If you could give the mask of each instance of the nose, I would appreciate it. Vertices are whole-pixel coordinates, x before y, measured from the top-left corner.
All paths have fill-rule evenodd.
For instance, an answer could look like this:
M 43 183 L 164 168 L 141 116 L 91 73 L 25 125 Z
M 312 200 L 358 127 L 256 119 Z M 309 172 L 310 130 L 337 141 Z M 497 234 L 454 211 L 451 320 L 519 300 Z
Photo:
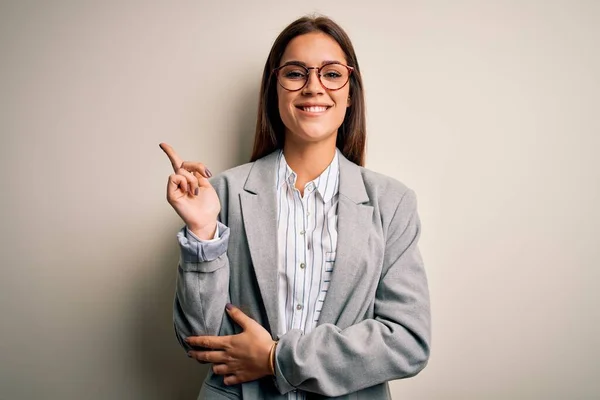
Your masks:
M 319 72 L 317 68 L 309 68 L 307 79 L 307 82 L 302 92 L 306 94 L 318 93 L 322 93 L 324 89 L 321 84 L 318 74 Z

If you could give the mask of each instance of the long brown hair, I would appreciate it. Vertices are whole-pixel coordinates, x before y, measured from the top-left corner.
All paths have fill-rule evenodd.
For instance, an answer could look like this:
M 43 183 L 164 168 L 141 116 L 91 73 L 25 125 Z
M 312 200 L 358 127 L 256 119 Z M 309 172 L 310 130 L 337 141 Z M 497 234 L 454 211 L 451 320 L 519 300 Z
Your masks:
M 285 137 L 285 128 L 279 113 L 276 80 L 272 72 L 274 68 L 278 67 L 288 43 L 294 38 L 301 35 L 314 32 L 322 32 L 333 38 L 340 46 L 346 57 L 348 65 L 355 69 L 350 76 L 350 91 L 351 105 L 347 108 L 343 123 L 338 129 L 336 145 L 347 159 L 360 166 L 364 166 L 366 138 L 366 125 L 364 91 L 357 58 L 352 44 L 346 32 L 337 24 L 329 18 L 321 16 L 315 17 L 306 16 L 294 21 L 283 30 L 273 44 L 264 68 L 260 92 L 257 122 L 251 161 L 254 161 L 276 150 L 283 148 Z

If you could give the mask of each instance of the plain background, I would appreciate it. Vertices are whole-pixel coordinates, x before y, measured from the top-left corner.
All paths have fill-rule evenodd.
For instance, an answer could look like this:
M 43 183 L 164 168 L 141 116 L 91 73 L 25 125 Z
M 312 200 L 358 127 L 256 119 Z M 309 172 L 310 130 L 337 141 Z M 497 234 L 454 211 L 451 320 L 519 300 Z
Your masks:
M 187 160 L 203 160 L 215 173 L 248 160 L 253 135 L 261 71 L 274 38 L 289 22 L 306 13 L 321 12 L 334 18 L 347 30 L 355 45 L 366 87 L 369 137 L 367 167 L 401 180 L 417 192 L 423 227 L 421 246 L 430 282 L 433 317 L 433 349 L 429 366 L 415 378 L 392 383 L 394 399 L 588 399 L 600 397 L 600 315 L 596 293 L 600 277 L 600 161 L 600 1 L 353 1 L 343 0 L 290 2 L 278 1 L 15 1 L 0 4 L 0 156 L 2 180 L 0 216 L 0 399 L 194 399 L 206 369 L 188 359 L 178 346 L 172 331 L 171 310 L 178 253 L 175 235 L 182 223 L 164 199 L 170 164 L 157 145 L 166 140 Z

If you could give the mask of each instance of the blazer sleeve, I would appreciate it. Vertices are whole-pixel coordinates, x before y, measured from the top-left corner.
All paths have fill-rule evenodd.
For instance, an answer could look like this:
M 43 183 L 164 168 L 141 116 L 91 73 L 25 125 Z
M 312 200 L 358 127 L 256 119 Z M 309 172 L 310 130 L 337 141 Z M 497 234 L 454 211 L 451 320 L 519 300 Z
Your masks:
M 342 396 L 386 381 L 414 376 L 426 366 L 430 351 L 430 310 L 428 286 L 422 260 L 417 245 L 420 234 L 420 223 L 416 208 L 416 198 L 413 190 L 407 190 L 396 208 L 387 231 L 382 274 L 376 293 L 374 305 L 374 318 L 364 320 L 343 330 L 332 324 L 322 324 L 306 335 L 300 330 L 291 330 L 281 337 L 276 352 L 276 384 L 281 394 L 298 389 L 330 397 Z
M 177 234 L 180 250 L 180 258 L 177 275 L 176 290 L 174 302 L 173 320 L 176 335 L 179 342 L 186 352 L 192 349 L 185 341 L 188 336 L 209 335 L 218 335 L 223 317 L 226 304 L 229 300 L 229 261 L 226 253 L 229 236 L 229 228 L 219 222 L 218 229 L 220 236 L 218 240 L 210 242 L 200 242 L 190 234 L 185 227 Z

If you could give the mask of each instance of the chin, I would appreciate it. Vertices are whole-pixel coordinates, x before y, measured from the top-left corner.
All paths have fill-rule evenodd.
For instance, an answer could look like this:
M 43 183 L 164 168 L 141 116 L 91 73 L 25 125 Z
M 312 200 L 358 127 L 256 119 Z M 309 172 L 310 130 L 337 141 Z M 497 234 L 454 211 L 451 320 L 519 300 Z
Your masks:
M 337 130 L 333 133 L 329 130 L 315 129 L 299 129 L 293 134 L 298 141 L 303 142 L 310 142 L 312 143 L 325 141 L 331 138 L 336 136 Z

